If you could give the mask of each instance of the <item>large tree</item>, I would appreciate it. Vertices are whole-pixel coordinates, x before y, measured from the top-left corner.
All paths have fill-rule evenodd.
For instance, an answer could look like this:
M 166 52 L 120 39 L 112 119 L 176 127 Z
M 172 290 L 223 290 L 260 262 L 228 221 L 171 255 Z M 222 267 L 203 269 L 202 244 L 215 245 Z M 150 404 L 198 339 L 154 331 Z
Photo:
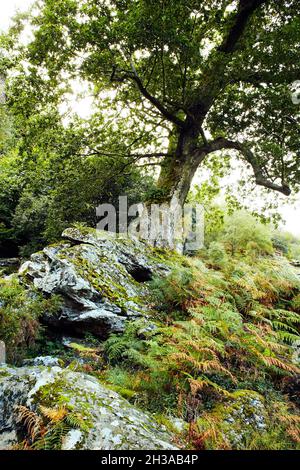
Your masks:
M 300 77 L 299 55 L 300 51 L 300 0 L 48 0 L 39 0 L 31 21 L 35 36 L 21 57 L 30 64 L 29 72 L 58 87 L 65 80 L 77 78 L 91 83 L 100 107 L 105 106 L 101 92 L 115 90 L 118 106 L 128 110 L 126 117 L 127 126 L 121 123 L 115 130 L 122 145 L 122 153 L 132 163 L 145 156 L 161 166 L 157 193 L 162 201 L 176 196 L 182 204 L 186 198 L 195 172 L 209 154 L 231 148 L 252 170 L 255 182 L 260 186 L 289 195 L 300 183 L 299 161 L 300 155 L 298 142 L 300 129 L 298 120 L 299 107 L 291 102 L 290 85 Z M 107 148 L 101 142 L 93 151 L 113 156 L 119 150 Z M 168 146 L 165 139 L 158 139 L 161 132 L 167 138 Z

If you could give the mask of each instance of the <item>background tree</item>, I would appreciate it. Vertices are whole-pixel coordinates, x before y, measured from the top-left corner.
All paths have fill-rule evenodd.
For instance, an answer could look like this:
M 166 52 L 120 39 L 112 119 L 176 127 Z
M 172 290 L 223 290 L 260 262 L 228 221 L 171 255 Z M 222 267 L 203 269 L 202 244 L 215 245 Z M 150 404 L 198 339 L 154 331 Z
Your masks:
M 299 186 L 299 124 L 296 118 L 300 108 L 292 104 L 289 87 L 300 75 L 299 65 L 300 29 L 299 4 L 298 0 L 207 0 L 112 0 L 108 2 L 96 0 L 42 0 L 37 3 L 37 10 L 30 20 L 34 28 L 34 37 L 24 54 L 30 65 L 30 72 L 54 87 L 60 87 L 64 81 L 80 77 L 92 84 L 96 101 L 100 97 L 98 105 L 104 107 L 102 91 L 115 90 L 115 103 L 127 110 L 127 126 L 123 123 L 119 130 L 123 155 L 131 162 L 150 155 L 162 166 L 156 196 L 165 201 L 176 196 L 182 204 L 187 195 L 195 172 L 209 154 L 227 149 L 233 150 L 252 170 L 256 184 L 288 195 Z M 112 151 L 101 144 L 96 149 L 98 153 Z M 146 141 L 152 150 L 144 155 Z
M 68 109 L 61 113 L 62 95 L 67 88 L 64 83 L 61 88 L 43 80 L 32 67 L 28 73 L 28 65 L 21 50 L 15 56 L 4 56 L 0 64 L 12 70 L 8 75 L 6 90 L 6 101 L 0 108 L 1 117 L 0 140 L 0 256 L 16 256 L 19 250 L 25 256 L 60 238 L 63 230 L 76 222 L 81 222 L 92 226 L 96 225 L 96 207 L 103 202 L 117 204 L 119 195 L 127 195 L 130 204 L 144 200 L 154 184 L 152 179 L 141 174 L 141 169 L 131 165 L 123 155 L 117 133 L 110 132 L 110 127 L 104 125 L 100 132 L 100 122 L 102 118 L 99 113 L 87 121 L 68 114 Z M 93 149 L 101 140 L 114 154 L 101 154 Z M 121 153 L 116 152 L 116 146 Z

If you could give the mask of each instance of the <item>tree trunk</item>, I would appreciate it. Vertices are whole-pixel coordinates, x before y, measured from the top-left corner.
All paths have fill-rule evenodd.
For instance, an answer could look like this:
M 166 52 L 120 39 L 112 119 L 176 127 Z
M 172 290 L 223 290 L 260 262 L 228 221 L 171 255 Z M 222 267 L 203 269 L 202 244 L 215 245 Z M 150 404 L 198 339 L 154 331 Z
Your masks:
M 183 206 L 190 188 L 194 176 L 199 164 L 198 163 L 193 165 L 189 159 L 177 159 L 173 157 L 167 157 L 163 163 L 157 185 L 158 189 L 161 190 L 161 198 L 160 202 L 170 202 L 173 198 L 177 198 L 178 202 Z
M 192 123 L 187 123 L 187 127 L 178 133 L 176 131 L 171 135 L 168 153 L 170 156 L 166 157 L 162 163 L 161 170 L 157 185 L 158 189 L 161 190 L 162 200 L 169 201 L 176 196 L 182 207 L 183 206 L 191 185 L 192 180 L 198 167 L 206 155 L 199 154 L 196 149 L 199 147 L 198 141 L 199 131 L 199 127 L 195 127 Z
M 155 246 L 159 246 L 168 247 L 182 253 L 184 248 L 185 243 L 183 229 L 180 237 L 180 223 L 178 219 L 179 225 L 174 220 L 180 212 L 183 212 L 184 204 L 191 186 L 192 181 L 198 167 L 204 159 L 206 155 L 204 151 L 200 154 L 195 149 L 196 133 L 190 130 L 188 133 L 178 136 L 174 152 L 174 141 L 170 140 L 169 154 L 172 155 L 165 158 L 161 166 L 161 172 L 157 183 L 158 193 L 154 201 L 149 201 L 149 206 L 154 202 L 161 205 L 163 211 L 168 212 L 169 216 L 165 218 L 168 220 L 169 226 L 167 230 L 165 229 L 164 234 L 168 231 L 168 237 L 163 236 L 153 227 L 152 233 L 156 233 L 158 236 L 151 239 L 151 243 Z

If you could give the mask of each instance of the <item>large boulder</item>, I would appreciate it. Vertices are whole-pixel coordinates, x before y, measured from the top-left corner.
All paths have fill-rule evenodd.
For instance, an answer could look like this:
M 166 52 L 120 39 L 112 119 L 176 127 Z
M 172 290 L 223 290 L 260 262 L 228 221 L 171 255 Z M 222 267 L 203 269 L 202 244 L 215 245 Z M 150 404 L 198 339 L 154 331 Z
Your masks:
M 33 367 L 11 368 L 5 366 L 0 369 L 0 449 L 8 449 L 17 445 L 42 449 L 53 448 L 67 450 L 78 449 L 101 450 L 156 450 L 175 449 L 171 435 L 149 415 L 142 412 L 130 404 L 116 393 L 106 388 L 95 378 L 89 375 L 58 367 Z
M 58 315 L 45 315 L 45 322 L 64 331 L 69 331 L 77 333 L 90 332 L 100 337 L 105 337 L 109 331 L 119 332 L 123 330 L 125 321 L 147 313 L 147 291 L 146 284 L 152 277 L 154 273 L 158 274 L 168 270 L 156 256 L 153 248 L 141 241 L 124 237 L 117 237 L 112 234 L 87 228 L 69 228 L 63 234 L 63 239 L 67 241 L 47 247 L 41 252 L 33 254 L 30 259 L 21 266 L 19 273 L 21 280 L 29 285 L 33 285 L 45 295 L 60 294 L 64 303 Z

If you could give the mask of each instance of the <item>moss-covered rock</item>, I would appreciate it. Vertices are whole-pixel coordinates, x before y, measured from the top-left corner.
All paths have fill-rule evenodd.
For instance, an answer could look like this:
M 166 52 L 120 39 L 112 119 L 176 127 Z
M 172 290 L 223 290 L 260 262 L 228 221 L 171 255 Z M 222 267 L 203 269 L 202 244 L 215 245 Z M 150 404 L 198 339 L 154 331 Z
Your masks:
M 15 368 L 1 367 L 0 372 L 0 449 L 6 449 L 25 439 L 28 445 L 34 448 L 43 449 L 53 448 L 57 449 L 126 450 L 175 449 L 171 436 L 162 425 L 149 415 L 137 409 L 113 391 L 106 388 L 94 377 L 58 367 L 29 367 Z M 35 433 L 32 427 L 28 426 L 27 415 L 31 418 L 31 423 L 35 423 Z
M 100 337 L 105 337 L 109 331 L 119 332 L 123 330 L 125 321 L 147 313 L 147 283 L 152 277 L 154 273 L 166 272 L 167 268 L 149 245 L 136 239 L 130 239 L 126 237 L 117 237 L 111 234 L 90 229 L 69 228 L 63 234 L 63 238 L 69 242 L 47 247 L 41 252 L 33 254 L 30 260 L 22 265 L 19 271 L 19 275 L 24 282 L 35 287 L 46 295 L 61 294 L 63 301 L 63 305 L 58 315 L 45 315 L 44 320 L 53 326 L 79 333 L 90 332 Z
M 218 448 L 240 450 L 255 447 L 255 442 L 264 442 L 272 429 L 273 424 L 270 418 L 270 411 L 267 404 L 262 396 L 253 390 L 240 390 L 231 394 L 230 398 L 224 403 L 217 404 L 212 411 L 203 415 L 197 422 L 198 430 L 200 436 L 204 436 L 204 444 L 206 449 L 214 449 Z M 278 436 L 275 437 L 274 442 L 278 442 Z M 280 428 L 277 428 L 278 433 Z

